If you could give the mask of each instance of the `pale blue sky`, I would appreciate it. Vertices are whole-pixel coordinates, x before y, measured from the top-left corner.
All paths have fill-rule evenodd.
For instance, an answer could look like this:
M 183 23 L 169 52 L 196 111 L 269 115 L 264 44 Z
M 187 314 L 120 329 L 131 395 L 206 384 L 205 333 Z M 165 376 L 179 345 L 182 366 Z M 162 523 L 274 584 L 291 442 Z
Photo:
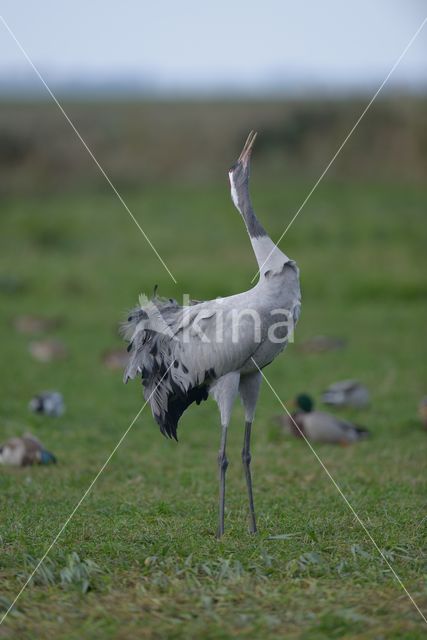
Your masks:
M 217 0 L 210 2 L 183 0 L 161 2 L 88 0 L 61 2 L 57 0 L 40 0 L 33 2 L 18 0 L 0 0 L 0 11 L 30 56 L 48 79 L 95 74 L 99 79 L 132 74 L 143 77 L 146 73 L 161 86 L 208 88 L 219 83 L 261 87 L 277 77 L 304 78 L 318 84 L 372 84 L 381 81 L 427 13 L 427 2 L 423 0 L 292 0 Z M 400 83 L 418 83 L 427 80 L 427 25 L 395 73 L 394 81 Z M 4 27 L 0 23 L 0 74 L 28 72 L 28 64 Z

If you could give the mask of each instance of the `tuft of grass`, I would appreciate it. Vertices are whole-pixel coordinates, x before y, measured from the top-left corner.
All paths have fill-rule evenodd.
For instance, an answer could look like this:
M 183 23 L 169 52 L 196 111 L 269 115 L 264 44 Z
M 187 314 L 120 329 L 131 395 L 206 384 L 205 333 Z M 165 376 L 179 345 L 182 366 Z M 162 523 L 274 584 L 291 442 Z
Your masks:
M 25 558 L 26 570 L 27 575 L 22 576 L 27 580 L 33 573 L 36 568 L 36 570 L 31 580 L 32 586 L 42 586 L 46 587 L 55 585 L 59 585 L 64 588 L 75 587 L 84 594 L 94 588 L 96 577 L 100 575 L 102 571 L 95 561 L 88 559 L 81 560 L 77 553 L 74 551 L 65 558 L 65 564 L 47 557 L 40 566 L 38 566 L 39 560 L 30 555 Z

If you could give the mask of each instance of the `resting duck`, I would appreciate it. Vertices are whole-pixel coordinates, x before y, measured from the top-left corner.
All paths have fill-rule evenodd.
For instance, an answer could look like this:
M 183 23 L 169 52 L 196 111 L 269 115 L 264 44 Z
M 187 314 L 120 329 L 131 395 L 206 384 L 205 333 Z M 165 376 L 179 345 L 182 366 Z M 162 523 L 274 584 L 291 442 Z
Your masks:
M 419 407 L 419 414 L 422 424 L 425 429 L 427 429 L 427 396 L 424 396 L 420 402 Z
M 54 417 L 58 417 L 64 414 L 65 408 L 63 397 L 61 393 L 56 391 L 47 391 L 38 394 L 32 398 L 29 404 L 29 409 L 35 413 L 38 413 Z
M 370 398 L 369 392 L 367 388 L 359 382 L 355 380 L 344 380 L 332 384 L 326 389 L 322 395 L 322 401 L 326 404 L 334 406 L 342 407 L 346 406 L 358 408 L 362 408 L 369 404 Z
M 43 464 L 56 463 L 56 459 L 54 455 L 46 450 L 38 439 L 28 433 L 21 437 L 14 437 L 10 439 L 2 445 L 0 445 L 0 464 L 11 466 L 26 466 L 36 464 Z
M 292 415 L 292 419 L 288 416 L 281 416 L 281 422 L 292 435 L 302 438 L 304 436 L 309 440 L 313 442 L 318 442 L 333 443 L 345 445 L 355 442 L 369 435 L 368 430 L 327 413 L 318 411 L 314 411 L 314 403 L 311 397 L 306 394 L 301 394 L 296 397 L 295 402 L 297 409 Z

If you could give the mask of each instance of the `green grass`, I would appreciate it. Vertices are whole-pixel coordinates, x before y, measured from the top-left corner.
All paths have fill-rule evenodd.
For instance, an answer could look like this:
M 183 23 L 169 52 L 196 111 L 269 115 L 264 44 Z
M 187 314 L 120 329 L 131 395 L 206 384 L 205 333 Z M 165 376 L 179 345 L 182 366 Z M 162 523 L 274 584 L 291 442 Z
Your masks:
M 306 445 L 283 435 L 273 420 L 281 409 L 268 387 L 263 385 L 253 437 L 253 471 L 259 534 L 251 537 L 246 530 L 246 497 L 240 459 L 244 414 L 237 404 L 230 430 L 226 536 L 216 541 L 218 414 L 212 401 L 190 409 L 180 422 L 180 444 L 163 439 L 146 409 L 48 556 L 48 560 L 0 629 L 0 638 L 254 638 L 423 638 L 426 626 Z M 110 193 L 6 199 L 2 202 L 0 245 L 0 329 L 1 333 L 0 412 L 2 439 L 30 429 L 59 457 L 57 467 L 0 470 L 0 607 L 7 607 L 143 403 L 139 384 L 122 385 L 121 373 L 104 369 L 100 357 L 106 349 L 121 345 L 115 327 L 141 292 L 151 293 L 157 283 L 160 294 L 178 297 L 186 291 L 199 300 L 247 289 L 256 266 L 241 221 L 229 201 L 225 185 L 203 189 L 153 188 L 124 194 L 127 202 L 179 282 L 174 285 L 118 201 Z M 426 435 L 418 424 L 416 406 L 425 389 L 427 284 L 425 266 L 427 196 L 424 188 L 399 185 L 363 185 L 330 182 L 322 184 L 284 240 L 283 249 L 298 261 L 302 273 L 303 307 L 295 342 L 265 373 L 285 403 L 304 389 L 317 396 L 332 381 L 353 376 L 366 382 L 374 401 L 368 410 L 342 412 L 373 430 L 371 439 L 349 448 L 317 447 L 318 453 L 421 608 L 427 613 Z M 11 329 L 12 319 L 23 312 L 63 316 L 65 323 L 52 334 L 66 342 L 70 357 L 57 363 L 39 364 L 28 353 L 29 338 Z M 252 187 L 257 211 L 274 238 L 278 237 L 304 198 L 311 184 L 257 184 Z M 34 392 L 51 388 L 62 390 L 69 410 L 57 420 L 29 415 L 26 404 Z M 298 343 L 318 333 L 348 338 L 346 350 L 311 355 L 298 352 Z

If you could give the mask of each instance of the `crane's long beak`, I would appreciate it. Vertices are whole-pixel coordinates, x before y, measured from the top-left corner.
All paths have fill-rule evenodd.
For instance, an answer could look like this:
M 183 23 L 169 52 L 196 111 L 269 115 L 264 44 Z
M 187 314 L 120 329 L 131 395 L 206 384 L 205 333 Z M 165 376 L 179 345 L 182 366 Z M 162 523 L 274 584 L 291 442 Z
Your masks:
M 240 162 L 246 167 L 249 163 L 253 147 L 257 134 L 258 133 L 252 130 L 249 134 L 242 151 L 237 161 Z

